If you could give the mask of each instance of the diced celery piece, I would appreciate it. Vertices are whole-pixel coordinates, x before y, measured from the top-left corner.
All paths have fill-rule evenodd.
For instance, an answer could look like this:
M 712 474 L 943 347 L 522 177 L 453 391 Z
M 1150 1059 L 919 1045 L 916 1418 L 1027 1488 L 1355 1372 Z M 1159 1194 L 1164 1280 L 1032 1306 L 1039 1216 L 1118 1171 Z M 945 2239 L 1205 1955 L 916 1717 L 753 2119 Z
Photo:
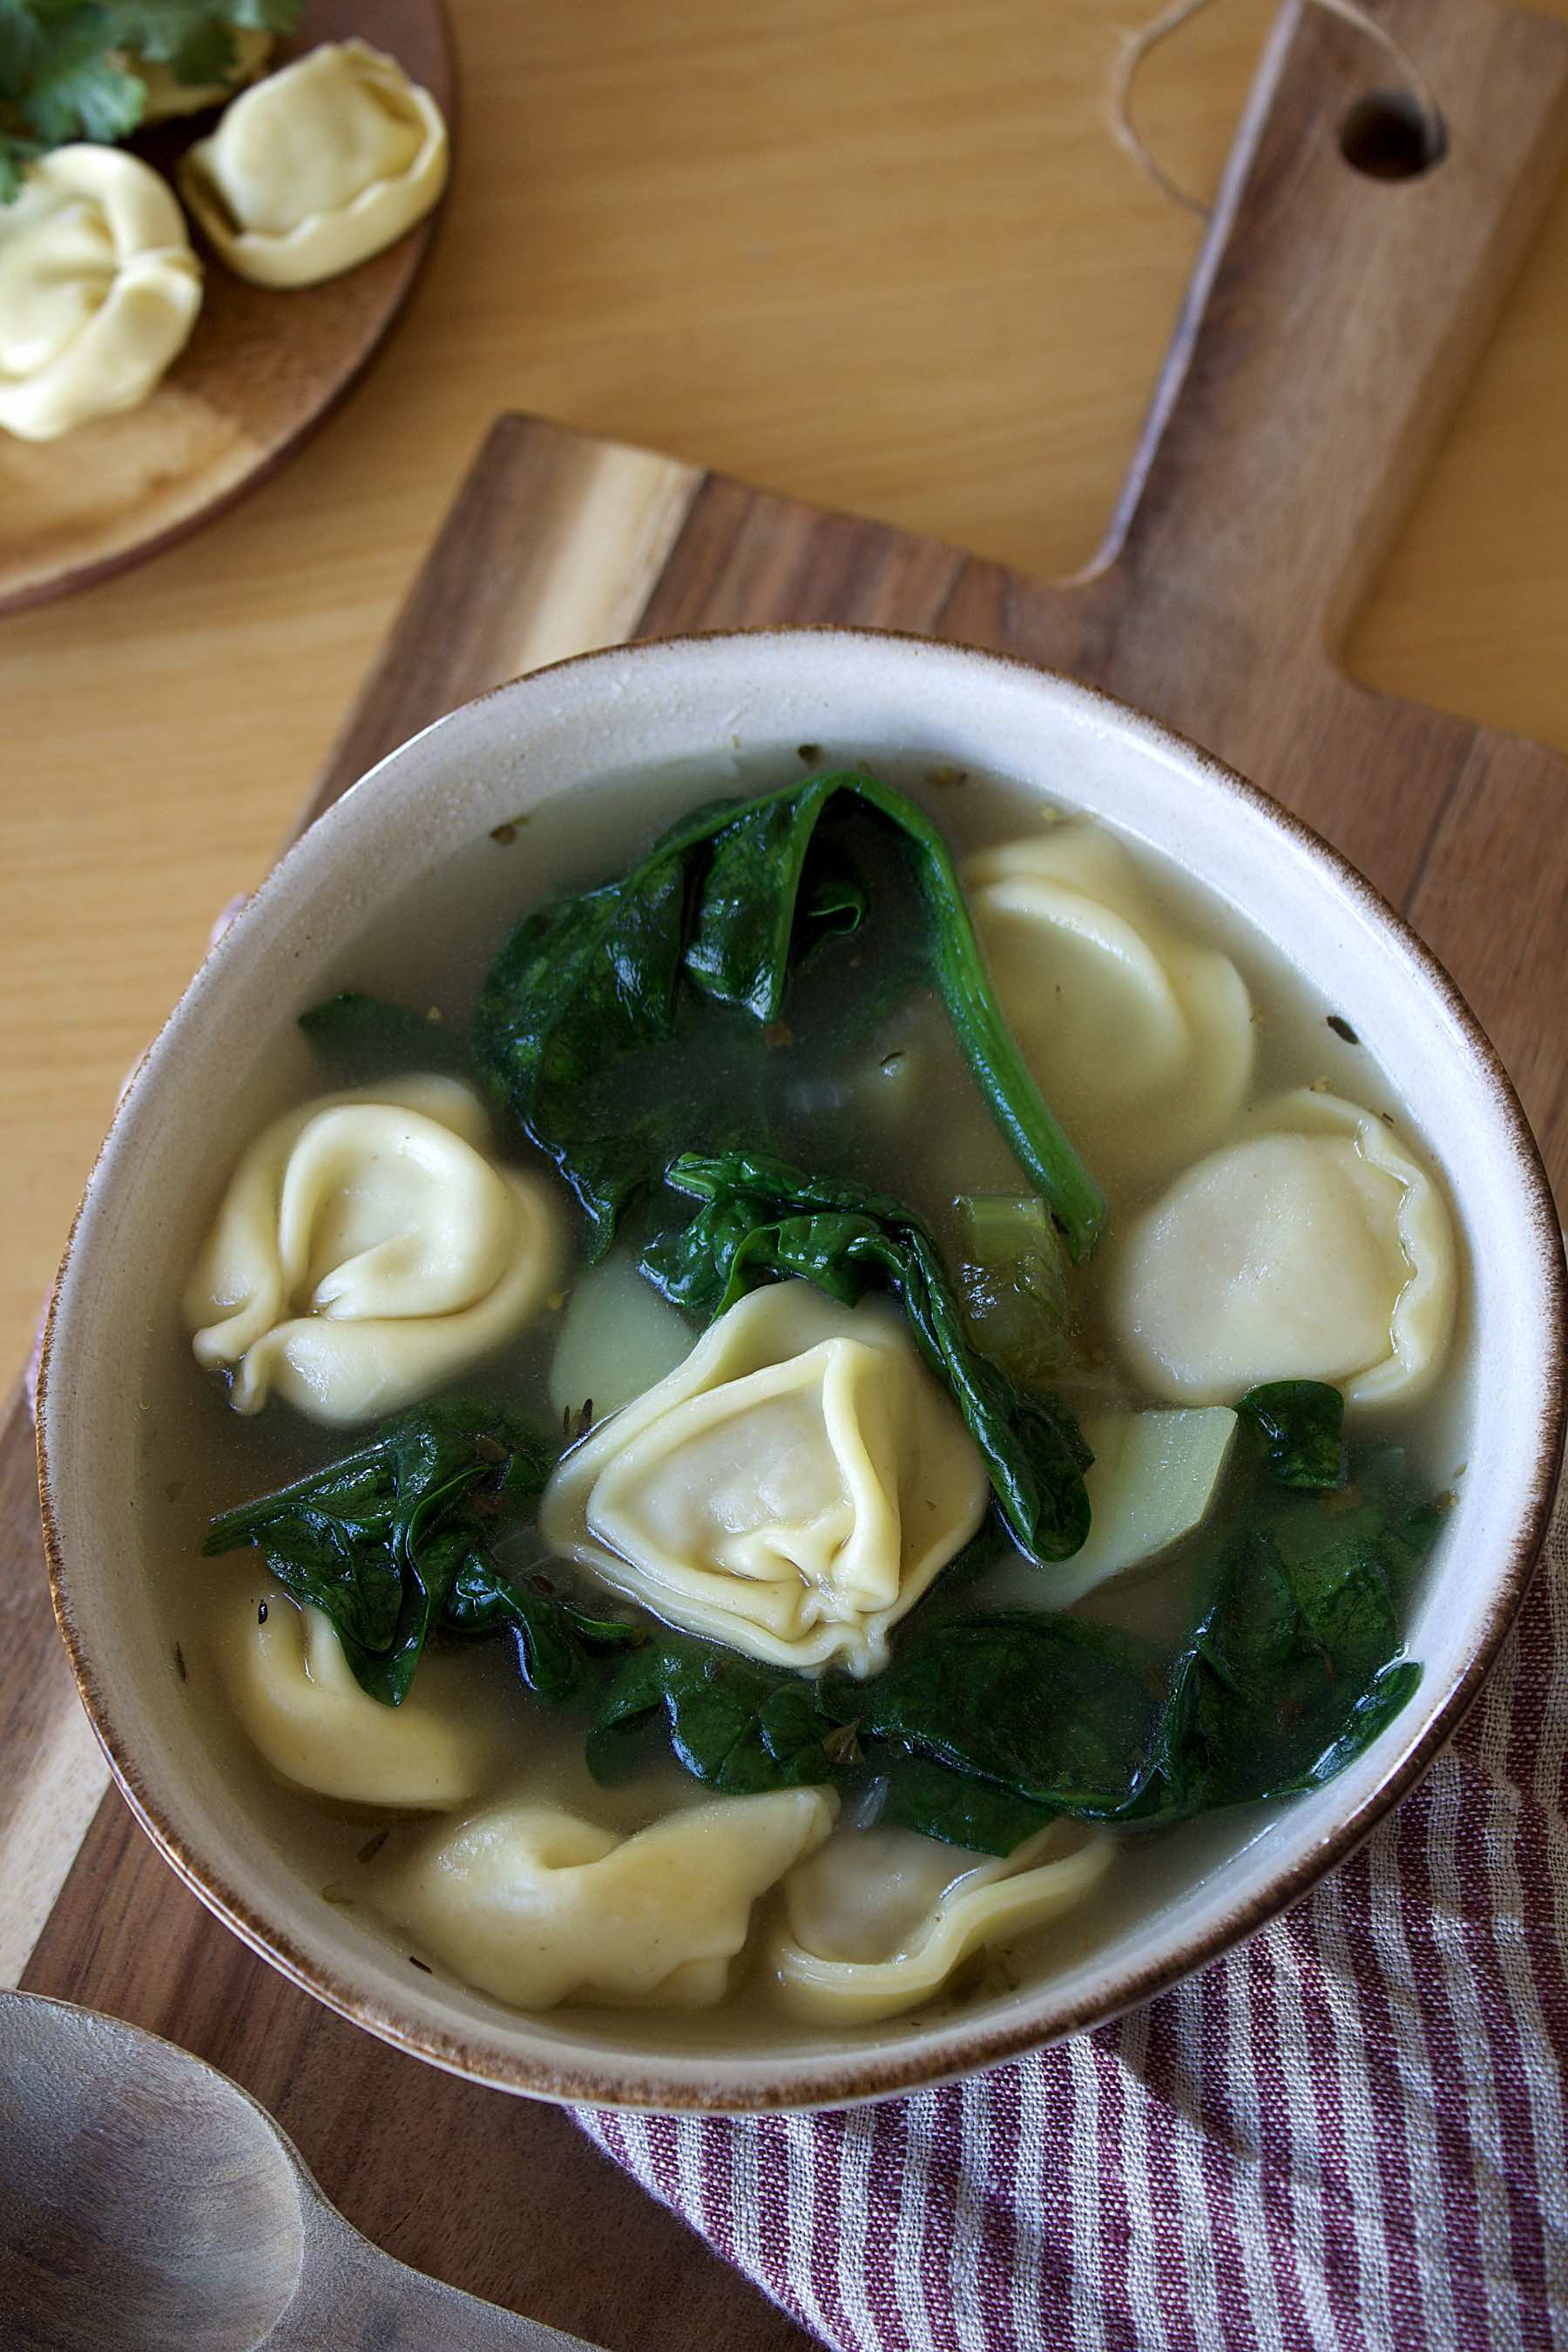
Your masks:
M 1092 1514 L 1089 1537 L 1078 1553 L 1049 1570 L 1049 1606 L 1062 1607 L 1110 1579 L 1155 1559 L 1199 1526 L 1215 1498 L 1236 1435 L 1238 1416 L 1227 1406 L 1188 1409 L 1105 1412 L 1085 1418 L 1082 1431 L 1096 1457 L 1087 1477 Z
M 616 1251 L 580 1276 L 566 1307 L 550 1373 L 549 1393 L 555 1412 L 577 1416 L 588 1405 L 597 1422 L 655 1386 L 684 1360 L 698 1337 L 680 1314 L 664 1300 L 639 1271 L 635 1257 Z
M 973 1194 L 956 1200 L 960 1255 L 959 1286 L 970 1339 L 1016 1379 L 1026 1384 L 1047 1381 L 1064 1370 L 1071 1360 L 1065 1255 L 1046 1202 L 1034 1195 Z

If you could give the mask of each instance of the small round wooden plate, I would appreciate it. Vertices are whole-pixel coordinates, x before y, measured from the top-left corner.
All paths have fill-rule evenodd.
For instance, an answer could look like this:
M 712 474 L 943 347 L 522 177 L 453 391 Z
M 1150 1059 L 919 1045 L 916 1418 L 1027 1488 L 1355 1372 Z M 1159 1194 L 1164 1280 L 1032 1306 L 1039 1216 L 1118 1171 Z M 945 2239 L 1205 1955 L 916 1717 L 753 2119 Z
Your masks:
M 405 302 L 428 251 L 437 215 L 433 214 L 387 250 L 338 278 L 297 291 L 269 291 L 237 279 L 205 249 L 205 300 L 190 341 L 157 390 L 137 409 L 86 425 L 52 442 L 31 443 L 0 433 L 0 614 L 68 593 L 134 564 L 202 526 L 283 464 L 365 369 Z M 457 77 L 444 0 L 312 0 L 282 55 L 356 34 L 395 58 L 453 121 Z M 154 131 L 136 145 L 166 173 L 184 145 L 211 129 L 214 115 Z

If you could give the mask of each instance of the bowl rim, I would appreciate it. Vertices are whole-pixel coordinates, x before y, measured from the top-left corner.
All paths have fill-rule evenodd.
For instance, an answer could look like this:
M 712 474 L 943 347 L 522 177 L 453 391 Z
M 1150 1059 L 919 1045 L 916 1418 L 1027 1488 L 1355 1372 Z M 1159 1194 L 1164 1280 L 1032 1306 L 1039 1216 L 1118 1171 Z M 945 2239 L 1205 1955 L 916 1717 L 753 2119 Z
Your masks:
M 1490 1097 L 1524 1199 L 1534 1252 L 1530 1272 L 1546 1341 L 1547 1399 L 1525 1510 L 1500 1566 L 1479 1642 L 1442 1693 L 1421 1735 L 1353 1811 L 1295 1861 L 1162 1958 L 1123 1967 L 1073 2001 L 1053 2000 L 1047 1984 L 1024 2014 L 999 2021 L 947 2021 L 906 2047 L 869 2045 L 857 2057 L 798 2058 L 793 2073 L 764 2058 L 765 2078 L 745 2080 L 760 2053 L 700 2055 L 714 2077 L 706 2085 L 662 2070 L 662 2059 L 612 2053 L 562 2061 L 506 2051 L 458 2030 L 437 2032 L 356 1990 L 308 1953 L 185 1843 L 151 1795 L 73 1620 L 70 1582 L 48 1457 L 51 1358 L 61 1294 L 105 1160 L 157 1045 L 178 1020 L 222 930 L 127 1078 L 78 1202 L 45 1316 L 37 1377 L 36 1424 L 41 1517 L 53 1608 L 89 1722 L 131 1811 L 179 1879 L 252 1951 L 326 2007 L 395 2048 L 482 2085 L 560 2104 L 700 2114 L 800 2112 L 859 2104 L 940 2084 L 1110 2022 L 1200 1970 L 1267 1925 L 1346 1858 L 1421 1780 L 1480 1692 L 1527 1592 L 1552 1519 L 1568 1420 L 1568 1273 L 1557 1211 L 1539 1148 L 1501 1058 L 1451 974 L 1394 906 L 1312 826 L 1205 747 L 1139 708 L 1058 670 L 986 647 L 886 628 L 811 624 L 687 632 L 595 648 L 513 677 L 465 701 L 394 747 L 303 826 L 243 905 L 257 908 L 318 824 L 366 791 L 415 745 L 483 705 L 563 673 L 632 659 L 648 664 L 705 646 L 815 638 L 845 639 L 1025 676 L 1194 769 L 1302 848 L 1329 887 L 1352 902 L 1397 947 L 1448 1014 Z

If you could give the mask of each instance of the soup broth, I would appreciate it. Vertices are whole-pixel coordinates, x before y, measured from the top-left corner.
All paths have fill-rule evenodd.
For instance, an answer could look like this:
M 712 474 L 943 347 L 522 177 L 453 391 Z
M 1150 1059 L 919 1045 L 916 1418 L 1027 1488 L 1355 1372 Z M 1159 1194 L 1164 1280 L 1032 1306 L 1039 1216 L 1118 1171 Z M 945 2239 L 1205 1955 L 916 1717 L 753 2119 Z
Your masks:
M 329 1796 L 289 1783 L 268 1764 L 235 1710 L 249 1630 L 264 1619 L 297 1639 L 297 1606 L 258 1549 L 201 1555 L 214 1517 L 338 1462 L 372 1434 L 376 1416 L 329 1426 L 276 1397 L 253 1414 L 233 1410 L 227 1381 L 193 1361 L 188 1322 L 172 1301 L 163 1312 L 146 1443 L 168 1637 L 177 1647 L 180 1700 L 199 1711 L 217 1769 L 243 1782 L 257 1816 L 324 1903 L 348 1906 L 414 1969 L 475 1982 L 425 1927 L 430 1904 L 410 1891 L 421 1853 L 459 1906 L 475 1883 L 450 1846 L 462 1823 L 517 1807 L 553 1807 L 614 1844 L 677 1815 L 773 1799 L 725 1791 L 683 1769 L 655 1717 L 627 1745 L 630 1769 L 590 1769 L 588 1738 L 610 1682 L 635 1652 L 593 1651 L 574 1695 L 545 1705 L 526 1685 L 522 1633 L 432 1633 L 402 1706 L 461 1730 L 463 1795 L 443 1811 L 377 1796 L 371 1747 L 363 1787 Z M 875 817 L 852 811 L 834 826 L 834 856 L 857 876 L 867 907 L 857 927 L 826 933 L 795 966 L 778 1019 L 684 993 L 671 1038 L 601 1079 L 605 1105 L 631 1128 L 647 1116 L 682 1149 L 713 1154 L 755 1141 L 799 1170 L 888 1195 L 925 1221 L 953 1278 L 973 1240 L 961 1199 L 1027 1201 L 1031 1189 L 973 1073 L 922 950 L 905 848 Z M 846 2023 L 873 2037 L 1049 1972 L 1117 1933 L 1267 1828 L 1271 1803 L 1230 1801 L 1191 1818 L 1037 1823 L 1024 1847 L 1060 1869 L 1102 1841 L 1106 1861 L 1073 1898 L 952 1939 L 952 1965 L 884 2011 L 792 1994 L 780 1952 L 826 1934 L 828 1962 L 872 1963 L 920 1949 L 935 1905 L 1006 1885 L 1003 1855 L 887 1827 L 889 1747 L 845 1706 L 832 1738 L 838 1818 L 826 1844 L 803 1839 L 773 1877 L 734 1896 L 747 1921 L 742 1948 L 689 2006 L 642 1991 L 567 1986 L 565 2016 L 590 2014 L 603 2041 L 703 2047 L 814 2042 Z M 1163 1152 L 1135 1087 L 1107 1127 L 1106 1233 L 1081 1265 L 1059 1264 L 1070 1344 L 1044 1387 L 1089 1426 L 1123 1430 L 1128 1413 L 1201 1414 L 1205 1405 L 1146 1383 L 1129 1334 L 1130 1237 L 1147 1231 L 1155 1270 L 1164 1207 L 1194 1165 L 1260 1136 L 1259 1108 L 1287 1097 L 1353 1105 L 1426 1170 L 1434 1157 L 1356 1034 L 1357 1012 L 1289 968 L 1258 931 L 1149 855 L 990 777 L 908 771 L 878 767 L 936 822 L 961 860 L 1088 829 L 1128 860 L 1150 935 L 1234 969 L 1247 1023 L 1245 1081 L 1192 1146 Z M 662 825 L 705 796 L 687 775 L 659 774 L 584 801 L 567 793 L 471 845 L 342 947 L 333 979 L 426 1015 L 436 1067 L 460 1050 L 488 970 L 522 915 L 550 899 L 604 883 L 637 859 Z M 563 1252 L 532 1315 L 421 1394 L 493 1400 L 550 1446 L 613 1435 L 603 1382 L 653 1389 L 706 1328 L 662 1301 L 593 1340 L 563 1402 L 557 1352 L 591 1258 L 590 1227 L 542 1151 L 492 1104 L 493 1160 L 548 1183 Z M 889 1631 L 895 1670 L 911 1643 L 967 1620 L 1045 1612 L 1174 1652 L 1215 1601 L 1217 1528 L 1239 1509 L 1240 1456 L 1233 1446 L 1192 1527 L 1081 1593 L 1070 1591 L 1072 1561 L 1032 1562 L 1008 1536 L 986 1488 L 984 1530 Z M 1401 1507 L 1452 1486 L 1462 1445 L 1457 1388 L 1465 1349 L 1461 1282 L 1441 1372 L 1415 1399 L 1349 1397 L 1344 1425 L 1352 1469 L 1374 1445 Z M 489 1553 L 507 1579 L 659 1642 L 669 1622 L 542 1535 L 533 1511 L 498 1519 Z M 286 1005 L 252 1104 L 255 1132 L 294 1106 L 382 1084 L 368 1060 L 323 1068 Z M 648 1286 L 637 1264 L 650 1233 L 683 1226 L 700 1204 L 663 1192 L 630 1211 L 595 1283 Z M 822 1927 L 844 1871 L 880 1891 L 875 1916 Z M 1352 1478 L 1338 1498 L 1276 1496 L 1269 1507 L 1357 1511 L 1368 1491 Z M 998 951 L 991 968 L 1021 1038 L 1029 1029 L 1001 984 L 1016 960 Z M 1384 1563 L 1392 1583 L 1420 1573 L 1414 1550 Z M 504 1931 L 519 1943 L 542 1931 L 532 1912 Z M 941 1388 L 927 1357 L 908 1378 Z M 896 1295 L 872 1312 L 900 1320 Z M 214 1213 L 228 1171 L 213 1171 Z

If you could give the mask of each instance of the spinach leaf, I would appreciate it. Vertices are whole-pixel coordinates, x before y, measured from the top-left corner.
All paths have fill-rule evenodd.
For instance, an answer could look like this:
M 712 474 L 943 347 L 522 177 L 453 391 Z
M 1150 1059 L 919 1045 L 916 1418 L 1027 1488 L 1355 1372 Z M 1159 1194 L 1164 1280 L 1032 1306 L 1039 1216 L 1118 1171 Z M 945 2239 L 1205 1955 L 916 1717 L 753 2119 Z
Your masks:
M 1432 1540 L 1442 1514 L 1403 1496 L 1384 1473 L 1383 1500 L 1354 1502 L 1356 1491 L 1281 1496 L 1271 1505 L 1260 1478 L 1242 1504 L 1255 1522 L 1217 1537 L 1207 1603 L 1189 1636 L 1173 1654 L 1075 1617 L 1002 1612 L 930 1623 L 903 1644 L 885 1675 L 864 1685 L 837 1677 L 824 1685 L 820 1704 L 866 1739 L 897 1743 L 952 1772 L 975 1777 L 1028 1803 L 1094 1819 L 1152 1824 L 1315 1787 L 1331 1778 L 1386 1727 L 1419 1683 L 1420 1666 L 1402 1657 L 1391 1578 L 1407 1573 Z
M 1395 1589 L 1424 1556 L 1443 1519 L 1442 1507 L 1413 1497 L 1399 1449 L 1376 1444 L 1357 1449 L 1343 1487 L 1282 1488 L 1259 1448 L 1212 1534 L 1204 1602 L 1186 1637 L 1163 1646 L 1078 1616 L 1016 1610 L 909 1618 L 889 1667 L 868 1682 L 832 1674 L 816 1681 L 680 1634 L 660 1634 L 626 1660 L 605 1694 L 588 1744 L 595 1774 L 611 1780 L 634 1769 L 656 1731 L 691 1775 L 719 1789 L 751 1791 L 791 1785 L 883 1783 L 881 1820 L 975 1850 L 1005 1854 L 1058 1813 L 1138 1827 L 1173 1823 L 1227 1805 L 1295 1794 L 1330 1780 L 1391 1723 L 1420 1682 L 1420 1666 L 1400 1655 Z
M 367 1443 L 322 1470 L 213 1519 L 202 1549 L 206 1557 L 252 1545 L 295 1599 L 321 1608 L 331 1622 L 357 1679 L 370 1695 L 392 1706 L 402 1702 L 432 1630 L 483 1631 L 506 1622 L 517 1630 L 525 1675 L 542 1698 L 563 1697 L 578 1678 L 572 1622 L 556 1603 L 512 1585 L 488 1557 L 487 1545 L 499 1525 L 531 1507 L 552 1465 L 552 1451 L 489 1406 L 443 1401 L 412 1410 L 384 1425 Z
M 520 1670 L 526 1685 L 547 1704 L 558 1704 L 574 1694 L 582 1681 L 585 1656 L 636 1646 L 643 1638 L 640 1628 L 625 1620 L 597 1618 L 552 1593 L 511 1580 L 487 1555 L 472 1552 L 461 1565 L 447 1596 L 440 1621 L 443 1630 L 462 1634 L 482 1634 L 506 1629 L 515 1635 Z
M 906 1828 L 957 1847 L 1005 1857 L 1050 1822 L 1057 1815 L 990 1783 L 952 1772 L 917 1755 L 879 1748 L 868 1752 L 885 1770 L 887 1792 L 879 1821 L 881 1825 Z
M 656 1238 L 644 1254 L 643 1269 L 676 1306 L 710 1318 L 721 1313 L 757 1281 L 799 1276 L 849 1304 L 869 1286 L 889 1286 L 900 1298 L 924 1357 L 952 1393 L 984 1456 L 1002 1516 L 1019 1547 L 1038 1563 L 1064 1559 L 1079 1549 L 1089 1532 L 1089 1507 L 1082 1472 L 1090 1459 L 1068 1406 L 1047 1393 L 1028 1391 L 973 1345 L 933 1238 L 917 1217 L 899 1202 L 850 1182 L 810 1177 L 783 1162 L 752 1154 L 731 1153 L 710 1160 L 686 1153 L 670 1164 L 666 1181 L 704 1203 L 688 1225 Z
M 306 1010 L 298 1023 L 333 1082 L 344 1087 L 370 1084 L 386 1077 L 428 1071 L 455 1076 L 462 1067 L 462 1047 L 448 1027 L 403 1004 L 345 990 Z
M 1305 1491 L 1335 1489 L 1345 1482 L 1345 1455 L 1342 1436 L 1343 1398 L 1333 1387 L 1304 1379 L 1262 1384 L 1247 1392 L 1237 1405 L 1237 1413 L 1258 1432 L 1266 1444 L 1268 1474 L 1275 1482 L 1289 1488 Z
M 1074 1259 L 1089 1255 L 1104 1218 L 1100 1192 L 1040 1097 L 991 988 L 948 846 L 933 823 L 902 793 L 869 774 L 845 771 L 791 784 L 752 800 L 713 803 L 678 821 L 624 877 L 538 909 L 519 926 L 495 960 L 482 989 L 470 1035 L 470 1058 L 485 1082 L 571 1184 L 592 1224 L 595 1255 L 606 1248 L 623 1215 L 654 1183 L 670 1150 L 669 1121 L 651 1110 L 628 1118 L 621 1075 L 628 1059 L 670 1038 L 687 991 L 771 1025 L 779 1020 L 792 968 L 825 934 L 854 928 L 865 914 L 865 895 L 845 867 L 824 821 L 847 803 L 890 827 L 905 853 L 923 920 L 927 968 L 944 1002 L 979 1087 L 1025 1171 L 1058 1219 Z
M 837 1676 L 824 1684 L 820 1703 L 827 1713 L 855 1726 L 859 1738 L 895 1743 L 952 1772 L 986 1782 L 1031 1806 L 1090 1819 L 1114 1819 L 1140 1787 L 1163 1720 L 1166 1664 L 1157 1648 L 1113 1629 L 1059 1614 L 1001 1610 L 935 1624 L 902 1648 L 885 1673 L 865 1684 Z
M 1379 1554 L 1379 1526 L 1328 1532 L 1316 1546 L 1288 1546 L 1260 1530 L 1235 1542 L 1213 1606 L 1177 1664 L 1152 1769 L 1129 1811 L 1138 1819 L 1178 1817 L 1264 1796 L 1274 1797 L 1318 1786 L 1331 1779 L 1386 1726 L 1419 1683 L 1420 1668 L 1397 1655 L 1398 1630 Z
M 717 1644 L 669 1633 L 651 1641 L 626 1660 L 603 1696 L 586 1747 L 590 1768 L 602 1784 L 613 1785 L 635 1775 L 655 1738 L 666 1737 L 682 1768 L 703 1783 L 730 1793 L 752 1793 L 803 1785 L 826 1786 L 874 1778 L 886 1784 L 880 1819 L 970 1849 L 1005 1854 L 1051 1817 L 1004 1790 L 953 1773 L 899 1748 L 864 1744 L 856 1727 L 838 1721 L 822 1706 L 823 1685 L 789 1670 L 747 1659 Z
M 817 1685 L 805 1677 L 753 1661 L 726 1648 L 674 1633 L 661 1633 L 628 1658 L 605 1693 L 588 1738 L 587 1759 L 595 1778 L 609 1784 L 634 1774 L 644 1751 L 638 1735 L 661 1713 L 677 1759 L 693 1777 L 727 1792 L 752 1793 L 784 1787 L 826 1784 L 837 1780 L 838 1769 L 824 1743 L 835 1736 L 835 1724 L 817 1711 Z

